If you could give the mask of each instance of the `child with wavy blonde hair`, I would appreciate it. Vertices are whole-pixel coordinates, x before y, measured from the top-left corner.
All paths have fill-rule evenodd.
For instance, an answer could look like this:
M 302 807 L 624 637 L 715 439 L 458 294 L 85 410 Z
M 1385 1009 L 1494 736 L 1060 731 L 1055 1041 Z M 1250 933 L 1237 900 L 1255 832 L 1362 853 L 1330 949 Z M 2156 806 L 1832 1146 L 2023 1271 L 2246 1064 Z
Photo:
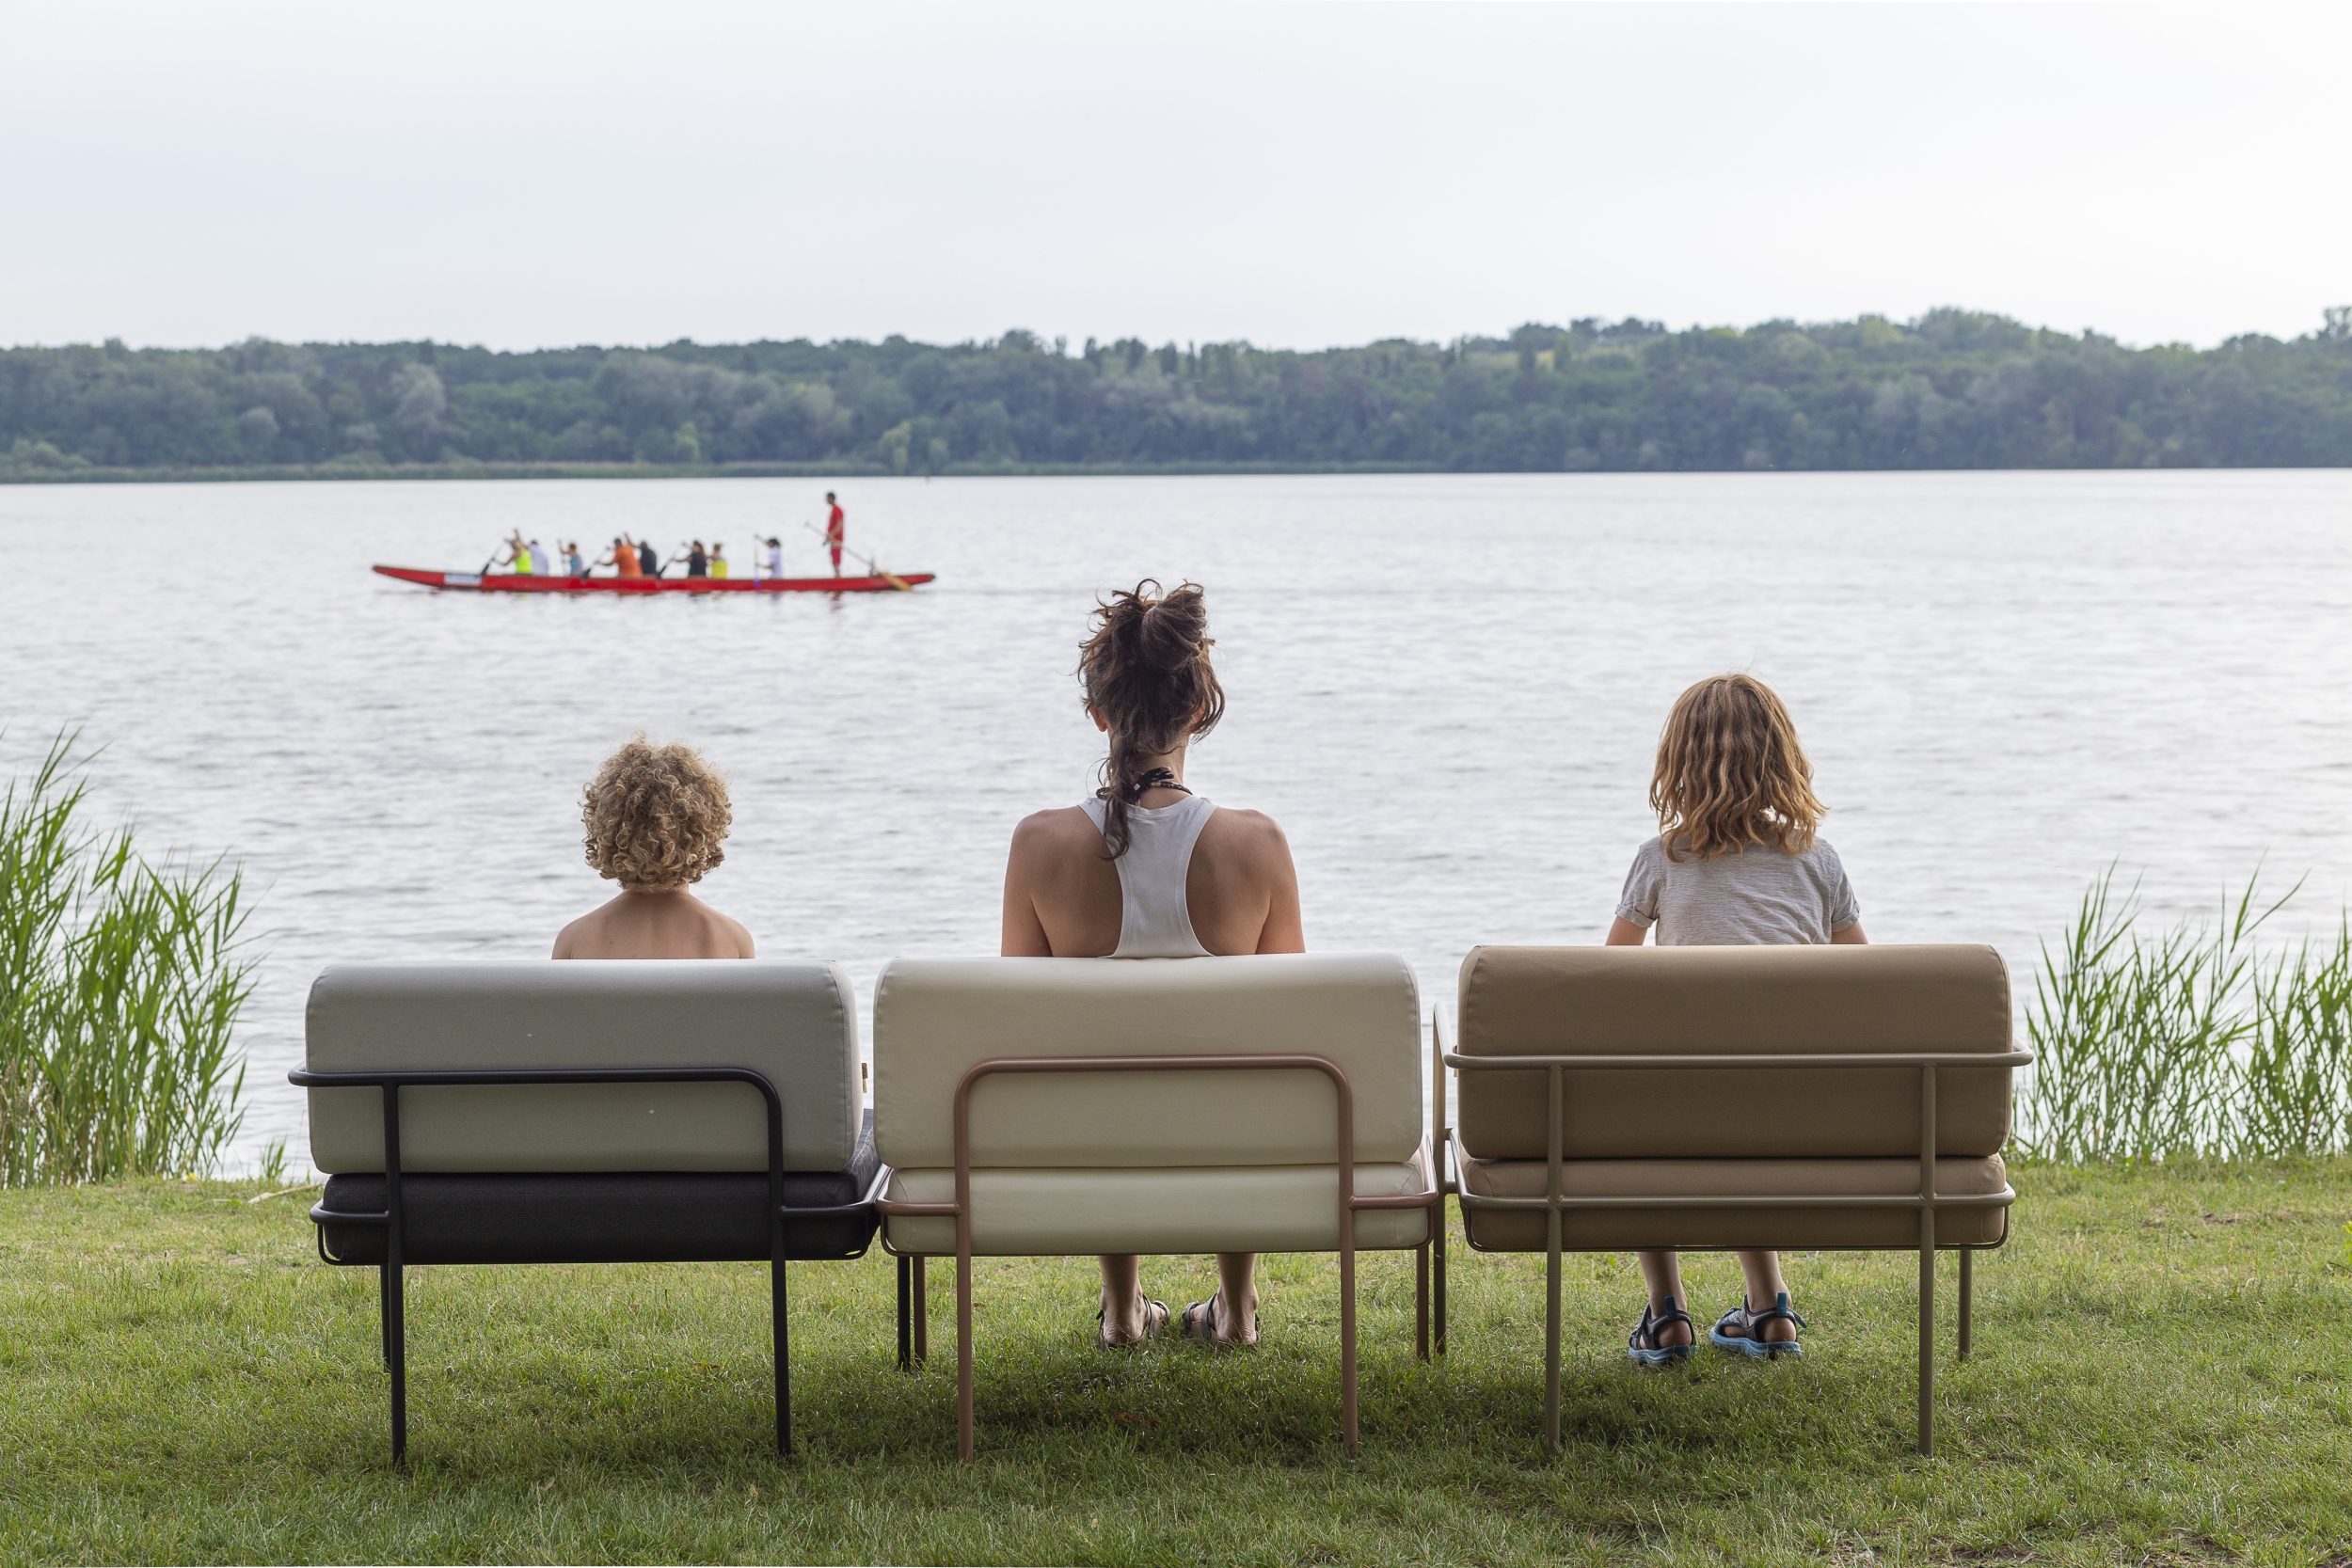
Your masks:
M 721 846 L 732 823 L 726 784 L 698 753 L 679 744 L 654 747 L 641 734 L 607 759 L 585 790 L 582 808 L 587 863 L 623 888 L 618 896 L 564 927 L 554 944 L 553 958 L 752 958 L 754 941 L 745 927 L 705 904 L 688 890 L 724 859 Z
M 1661 735 L 1648 801 L 1659 816 L 1660 833 L 1638 849 L 1606 942 L 1638 946 L 1652 930 L 1659 946 L 1865 943 L 1855 895 L 1836 853 L 1817 832 L 1826 809 L 1812 790 L 1812 770 L 1786 707 L 1769 688 L 1744 673 L 1699 681 L 1677 698 Z M 1717 1321 L 1709 1338 L 1719 1348 L 1758 1357 L 1801 1354 L 1796 1331 L 1803 1322 L 1791 1308 L 1775 1251 L 1739 1252 L 1747 1289 L 1741 1304 Z M 1639 1254 L 1650 1298 L 1629 1341 L 1629 1354 L 1638 1365 L 1659 1365 L 1689 1356 L 1695 1341 L 1675 1251 L 1658 1250 Z

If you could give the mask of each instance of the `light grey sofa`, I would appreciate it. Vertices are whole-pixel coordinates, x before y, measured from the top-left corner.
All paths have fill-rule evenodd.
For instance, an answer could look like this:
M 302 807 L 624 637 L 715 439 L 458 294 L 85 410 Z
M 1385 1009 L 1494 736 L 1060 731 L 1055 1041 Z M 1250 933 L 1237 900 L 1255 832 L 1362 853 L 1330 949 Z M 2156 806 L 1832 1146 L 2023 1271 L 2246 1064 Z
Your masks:
M 766 1260 L 770 1263 L 778 1449 L 790 1449 L 787 1260 L 861 1257 L 879 1224 L 873 1202 L 886 1180 L 863 1107 L 854 990 L 837 964 L 786 961 L 540 961 L 332 965 L 314 981 L 308 1006 L 306 1066 L 289 1077 L 309 1089 L 312 1164 L 330 1178 L 311 1215 L 327 1262 L 380 1269 L 394 1461 L 405 1455 L 405 1402 L 403 1273 L 405 1264 Z

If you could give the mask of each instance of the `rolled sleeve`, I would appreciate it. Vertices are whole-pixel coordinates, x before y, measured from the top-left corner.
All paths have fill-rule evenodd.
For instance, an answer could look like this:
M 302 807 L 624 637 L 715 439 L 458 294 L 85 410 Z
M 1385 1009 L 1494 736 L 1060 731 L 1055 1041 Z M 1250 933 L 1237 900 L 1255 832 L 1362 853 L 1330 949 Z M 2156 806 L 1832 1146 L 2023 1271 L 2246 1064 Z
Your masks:
M 1615 913 L 1616 917 L 1645 928 L 1653 927 L 1659 918 L 1660 901 L 1664 880 L 1663 857 L 1655 839 L 1638 849 L 1626 879 Z

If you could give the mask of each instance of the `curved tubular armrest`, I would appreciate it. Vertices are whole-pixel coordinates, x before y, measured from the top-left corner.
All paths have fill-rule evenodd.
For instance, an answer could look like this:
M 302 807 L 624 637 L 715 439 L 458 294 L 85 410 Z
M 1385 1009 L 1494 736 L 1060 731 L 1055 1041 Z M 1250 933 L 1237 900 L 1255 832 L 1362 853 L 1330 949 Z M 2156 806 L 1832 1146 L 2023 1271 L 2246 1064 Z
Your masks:
M 1627 1070 L 1689 1069 L 1783 1069 L 1969 1067 L 2014 1067 L 2031 1064 L 2036 1058 L 2030 1050 L 2019 1049 L 2004 1053 L 1967 1053 L 1733 1054 L 1502 1055 L 1469 1055 L 1446 1052 L 1443 1062 L 1463 1070 L 1543 1070 L 1550 1069 Z

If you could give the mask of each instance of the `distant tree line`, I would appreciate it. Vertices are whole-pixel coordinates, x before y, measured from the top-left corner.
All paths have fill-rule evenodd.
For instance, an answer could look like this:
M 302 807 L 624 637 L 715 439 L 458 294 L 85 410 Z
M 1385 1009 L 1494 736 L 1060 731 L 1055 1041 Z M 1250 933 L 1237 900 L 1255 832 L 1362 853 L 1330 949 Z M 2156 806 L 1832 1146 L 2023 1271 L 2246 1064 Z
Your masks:
M 2208 351 L 2174 345 L 2131 350 L 2091 331 L 2075 337 L 1982 313 L 1940 309 L 1903 325 L 1884 319 L 1668 331 L 1654 322 L 1585 320 L 1441 345 L 1400 340 L 1317 352 L 1089 340 L 1078 353 L 1024 331 L 959 345 L 793 341 L 508 353 L 430 342 L 293 345 L 257 340 L 207 351 L 78 346 L 0 350 L 0 477 L 57 478 L 120 470 L 262 469 L 372 471 L 409 465 L 808 466 L 903 473 L 1093 467 L 1379 466 L 1431 470 L 1671 470 L 2352 465 L 2352 309 L 2332 309 L 2319 331 L 2292 341 L 2245 335 Z

